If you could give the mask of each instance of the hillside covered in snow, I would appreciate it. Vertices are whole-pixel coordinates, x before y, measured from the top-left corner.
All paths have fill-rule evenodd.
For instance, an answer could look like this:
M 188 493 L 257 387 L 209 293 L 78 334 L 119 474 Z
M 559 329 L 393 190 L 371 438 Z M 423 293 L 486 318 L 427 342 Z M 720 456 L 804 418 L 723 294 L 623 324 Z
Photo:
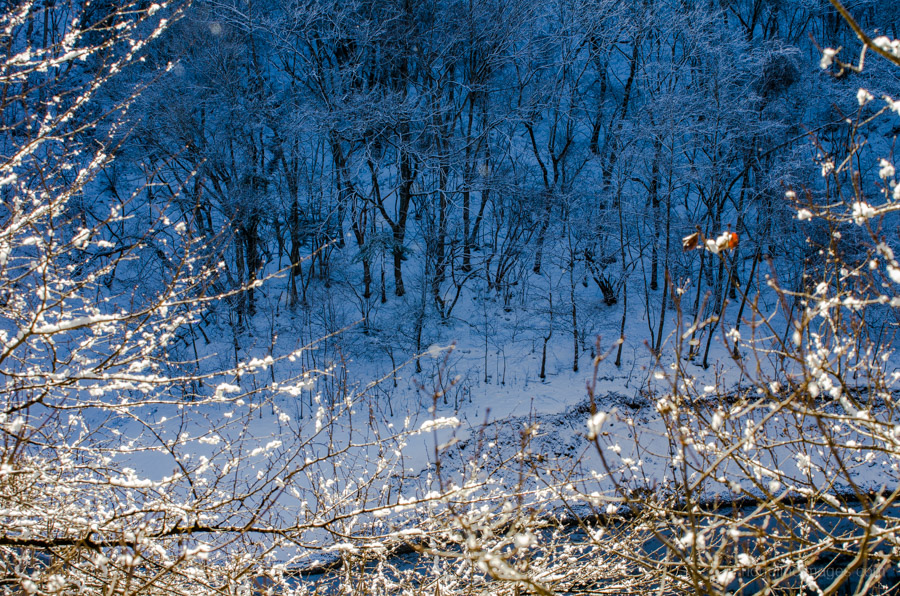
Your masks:
M 4 594 L 611 594 L 892 593 L 900 583 L 900 428 L 895 347 L 900 298 L 896 137 L 900 129 L 900 8 L 877 0 L 610 1 L 606 0 L 308 0 L 41 3 L 27 1 L 4 8 L 0 21 L 0 586 Z

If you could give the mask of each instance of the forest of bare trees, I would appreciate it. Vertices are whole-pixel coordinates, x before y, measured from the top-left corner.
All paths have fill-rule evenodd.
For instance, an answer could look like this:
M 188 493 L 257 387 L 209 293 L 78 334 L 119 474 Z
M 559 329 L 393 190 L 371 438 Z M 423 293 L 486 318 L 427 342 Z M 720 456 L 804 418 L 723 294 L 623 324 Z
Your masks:
M 26 1 L 6 4 L 0 21 L 0 589 L 5 594 L 572 594 L 893 593 L 900 584 L 900 433 L 894 336 L 900 307 L 897 216 L 900 193 L 893 152 L 900 113 L 900 7 L 875 0 L 580 1 L 488 0 L 254 0 L 135 3 Z M 528 409 L 509 395 L 534 392 Z M 535 408 L 540 397 L 560 407 Z
M 701 318 L 722 310 L 730 280 L 744 284 L 758 260 L 789 261 L 787 284 L 800 287 L 805 237 L 782 198 L 786 188 L 817 184 L 810 168 L 809 133 L 828 146 L 845 142 L 840 124 L 855 108 L 845 82 L 817 69 L 819 45 L 852 47 L 854 36 L 830 7 L 818 2 L 759 2 L 723 4 L 662 2 L 348 2 L 196 4 L 153 53 L 157 61 L 176 60 L 174 69 L 143 94 L 138 107 L 141 117 L 125 144 L 128 169 L 109 180 L 109 193 L 128 194 L 136 178 L 147 184 L 147 202 L 172 201 L 193 235 L 212 243 L 225 266 L 219 281 L 224 289 L 242 286 L 275 269 L 289 272 L 284 303 L 297 310 L 324 299 L 355 305 L 319 331 L 330 332 L 364 318 L 363 333 L 393 333 L 397 312 L 417 312 L 403 322 L 404 356 L 422 352 L 436 323 L 453 321 L 461 306 L 482 295 L 510 309 L 528 305 L 536 293 L 554 293 L 558 332 L 575 335 L 574 348 L 593 341 L 589 322 L 579 319 L 580 302 L 604 303 L 601 317 L 646 319 L 643 337 L 655 350 L 666 326 L 667 282 L 691 281 L 691 314 L 705 304 Z M 730 227 L 741 236 L 740 248 L 728 263 L 716 262 L 703 253 L 682 254 L 676 241 L 697 228 L 710 237 Z M 853 6 L 864 28 L 891 21 L 891 8 L 875 2 Z M 237 333 L 256 312 L 258 297 L 250 290 L 231 304 Z M 875 65 L 864 74 L 874 88 L 888 84 Z

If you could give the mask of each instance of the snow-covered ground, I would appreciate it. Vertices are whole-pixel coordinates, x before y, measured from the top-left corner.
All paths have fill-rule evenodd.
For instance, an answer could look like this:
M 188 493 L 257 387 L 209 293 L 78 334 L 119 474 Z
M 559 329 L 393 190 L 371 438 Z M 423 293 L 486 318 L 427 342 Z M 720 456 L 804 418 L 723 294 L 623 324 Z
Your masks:
M 541 498 L 545 513 L 565 514 L 567 485 L 583 514 L 617 511 L 621 488 L 657 490 L 672 479 L 673 437 L 660 413 L 659 401 L 672 386 L 676 336 L 670 329 L 676 319 L 669 314 L 669 337 L 658 359 L 642 342 L 648 322 L 638 314 L 629 318 L 621 366 L 613 364 L 621 311 L 599 305 L 582 308 L 595 336 L 584 340 L 577 373 L 572 370 L 572 336 L 558 327 L 547 344 L 546 379 L 540 379 L 543 328 L 529 324 L 529 308 L 507 311 L 497 301 L 471 302 L 451 323 L 431 325 L 434 341 L 418 357 L 421 372 L 416 372 L 416 355 L 399 355 L 373 348 L 375 332 L 363 333 L 360 323 L 330 337 L 315 333 L 315 307 L 295 313 L 271 303 L 237 338 L 237 353 L 226 326 L 208 329 L 211 344 L 195 340 L 203 366 L 216 367 L 254 358 L 275 357 L 256 374 L 224 384 L 223 401 L 194 410 L 168 404 L 147 407 L 152 428 L 161 438 L 181 436 L 177 455 L 161 449 L 126 456 L 139 477 L 158 480 L 171 474 L 178 464 L 203 469 L 207 457 L 216 474 L 244 482 L 288 479 L 287 486 L 267 507 L 266 516 L 304 515 L 311 525 L 343 512 L 361 523 L 381 523 L 384 533 L 410 523 L 410 508 L 405 505 L 471 482 L 497 495 L 552 486 Z M 783 447 L 747 458 L 758 463 L 755 478 L 733 467 L 716 468 L 717 479 L 704 485 L 709 499 L 745 492 L 758 495 L 761 487 L 792 491 L 790 480 L 811 468 L 789 441 Z M 693 386 L 716 388 L 707 409 L 713 415 L 719 398 L 746 391 L 748 384 L 718 329 L 712 344 L 709 368 L 703 369 L 697 360 L 680 360 L 681 374 L 690 374 Z M 761 422 L 769 409 L 760 405 L 733 410 L 724 403 L 728 421 L 723 427 L 741 435 L 741 425 L 760 423 L 759 435 L 773 438 L 793 431 L 787 416 Z M 278 550 L 280 560 L 303 568 L 334 557 L 337 550 L 315 551 L 335 541 L 326 531 L 310 530 L 306 541 L 315 550 Z M 863 487 L 878 485 L 885 464 L 872 460 L 854 472 Z M 590 438 L 591 398 L 596 411 L 607 414 L 596 443 Z M 139 441 L 140 424 L 119 422 L 121 431 Z M 308 343 L 309 347 L 286 359 L 278 358 Z M 699 465 L 711 454 L 693 451 Z M 811 454 L 812 469 L 824 457 Z M 737 319 L 733 305 L 725 320 Z M 229 461 L 242 462 L 233 469 L 225 469 Z M 591 345 L 597 335 L 600 357 Z

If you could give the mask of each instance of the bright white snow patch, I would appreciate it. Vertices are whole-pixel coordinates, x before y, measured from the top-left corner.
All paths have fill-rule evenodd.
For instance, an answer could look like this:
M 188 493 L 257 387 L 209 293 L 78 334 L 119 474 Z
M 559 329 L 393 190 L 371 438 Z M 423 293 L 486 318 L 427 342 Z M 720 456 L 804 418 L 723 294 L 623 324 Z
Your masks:
M 445 352 L 449 352 L 453 350 L 454 346 L 453 345 L 445 346 L 441 346 L 437 344 L 432 344 L 427 350 L 426 352 L 431 358 L 436 359 L 440 358 Z
M 418 430 L 421 432 L 426 432 L 436 430 L 443 428 L 457 428 L 460 424 L 459 419 L 455 417 L 444 417 L 436 419 L 424 421 Z
M 592 440 L 597 437 L 603 425 L 610 415 L 605 412 L 598 411 L 589 418 L 587 422 L 588 430 L 588 438 Z
M 860 201 L 855 201 L 852 206 L 852 212 L 851 214 L 855 223 L 861 225 L 876 214 L 876 211 L 867 203 Z
M 857 95 L 857 99 L 860 106 L 863 106 L 875 98 L 867 89 L 859 88 Z

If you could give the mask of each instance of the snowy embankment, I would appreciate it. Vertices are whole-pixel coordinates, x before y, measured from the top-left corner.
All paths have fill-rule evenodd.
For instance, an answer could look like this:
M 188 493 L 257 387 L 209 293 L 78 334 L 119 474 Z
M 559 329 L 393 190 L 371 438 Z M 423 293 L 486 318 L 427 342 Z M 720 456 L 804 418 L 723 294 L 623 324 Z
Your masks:
M 589 344 L 582 346 L 579 372 L 572 372 L 571 338 L 558 334 L 548 342 L 545 379 L 541 379 L 541 334 L 523 327 L 528 311 L 507 313 L 496 304 L 497 323 L 487 341 L 479 325 L 458 324 L 439 329 L 438 341 L 415 358 L 394 369 L 387 353 L 371 351 L 370 338 L 355 327 L 299 350 L 305 337 L 322 337 L 308 322 L 285 316 L 258 325 L 259 336 L 243 334 L 236 353 L 224 328 L 210 344 L 196 343 L 201 364 L 213 368 L 236 365 L 234 359 L 256 363 L 257 374 L 222 380 L 218 385 L 199 388 L 209 401 L 132 404 L 131 416 L 118 417 L 102 432 L 121 433 L 133 440 L 136 449 L 107 455 L 136 474 L 127 482 L 150 482 L 159 489 L 145 507 L 165 506 L 167 498 L 192 490 L 192 510 L 176 511 L 187 522 L 213 520 L 234 527 L 253 522 L 261 528 L 295 527 L 289 540 L 274 545 L 267 559 L 274 568 L 312 568 L 334 560 L 375 555 L 404 544 L 423 544 L 464 524 L 501 528 L 525 510 L 529 519 L 605 517 L 647 507 L 676 507 L 680 492 L 690 487 L 692 502 L 710 504 L 770 495 L 782 500 L 890 488 L 897 469 L 892 455 L 865 448 L 876 440 L 865 428 L 846 425 L 841 449 L 852 451 L 843 476 L 829 477 L 823 470 L 834 469 L 834 453 L 817 440 L 819 417 L 804 419 L 802 389 L 791 400 L 786 392 L 759 395 L 724 340 L 727 331 L 718 328 L 710 353 L 712 366 L 704 370 L 695 360 L 675 360 L 665 346 L 659 360 L 638 342 L 626 341 L 620 367 L 609 356 L 594 365 Z M 597 316 L 593 329 L 606 337 L 617 335 L 618 316 Z M 840 402 L 821 396 L 814 402 L 839 417 L 848 416 Z M 625 335 L 642 338 L 642 320 L 636 319 Z M 238 497 L 242 506 L 223 519 L 219 513 Z M 875 419 L 888 410 L 870 410 Z M 471 512 L 484 509 L 476 521 Z

